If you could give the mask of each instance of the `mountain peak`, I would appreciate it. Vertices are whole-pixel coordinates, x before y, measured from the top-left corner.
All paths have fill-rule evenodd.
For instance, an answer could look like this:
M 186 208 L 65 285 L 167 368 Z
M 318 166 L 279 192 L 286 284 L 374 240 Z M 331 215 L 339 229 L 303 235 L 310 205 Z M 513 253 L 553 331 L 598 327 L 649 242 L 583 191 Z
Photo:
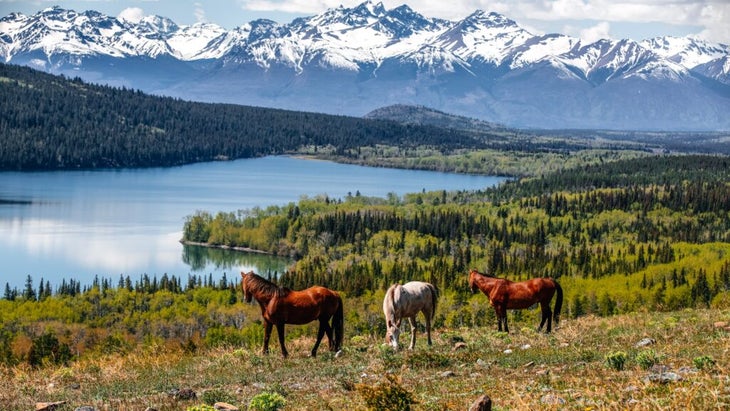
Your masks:
M 488 12 L 479 9 L 463 20 L 477 24 L 476 23 L 489 27 L 501 28 L 508 27 L 518 27 L 516 22 L 497 12 Z

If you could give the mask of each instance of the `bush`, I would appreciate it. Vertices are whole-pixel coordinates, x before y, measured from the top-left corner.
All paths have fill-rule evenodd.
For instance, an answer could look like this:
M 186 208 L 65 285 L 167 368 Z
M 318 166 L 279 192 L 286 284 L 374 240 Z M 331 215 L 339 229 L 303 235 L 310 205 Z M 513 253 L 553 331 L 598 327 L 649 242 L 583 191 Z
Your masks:
M 409 411 L 411 405 L 416 403 L 411 393 L 402 387 L 397 376 L 388 373 L 385 381 L 371 387 L 367 385 L 361 384 L 357 385 L 357 390 L 363 398 L 369 409 L 380 411 Z
M 636 361 L 640 367 L 644 370 L 648 370 L 650 368 L 654 365 L 659 363 L 661 359 L 661 356 L 657 354 L 654 350 L 645 350 L 641 352 L 636 356 Z
M 696 368 L 700 370 L 707 370 L 712 369 L 715 365 L 715 361 L 712 357 L 705 355 L 697 357 L 693 358 L 693 363 Z
M 277 393 L 273 392 L 263 392 L 253 397 L 249 405 L 249 409 L 259 411 L 275 411 L 283 407 L 286 403 L 285 398 L 281 395 Z
M 236 398 L 223 390 L 219 389 L 211 389 L 203 392 L 201 398 L 204 403 L 208 405 L 213 405 L 217 402 L 223 402 L 230 403 L 235 402 Z
M 626 362 L 628 357 L 626 353 L 621 351 L 617 351 L 606 355 L 605 360 L 607 366 L 612 369 L 620 371 L 624 369 Z

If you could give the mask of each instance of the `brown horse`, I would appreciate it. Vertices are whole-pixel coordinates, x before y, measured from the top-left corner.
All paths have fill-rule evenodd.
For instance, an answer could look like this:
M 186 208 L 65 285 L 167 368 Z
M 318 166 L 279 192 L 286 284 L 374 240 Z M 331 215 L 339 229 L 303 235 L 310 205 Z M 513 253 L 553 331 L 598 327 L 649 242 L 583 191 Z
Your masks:
M 563 299 L 563 291 L 557 281 L 551 278 L 536 278 L 520 282 L 514 282 L 504 279 L 492 277 L 481 273 L 472 268 L 469 273 L 469 286 L 474 294 L 480 289 L 488 298 L 495 311 L 498 321 L 498 330 L 501 331 L 504 323 L 504 331 L 508 332 L 506 309 L 526 309 L 537 303 L 541 306 L 542 318 L 538 331 L 542 330 L 543 325 L 547 322 L 546 333 L 552 332 L 550 301 L 557 292 L 553 318 L 557 327 Z
M 324 335 L 328 337 L 330 351 L 336 352 L 340 349 L 343 337 L 343 303 L 341 297 L 335 292 L 324 287 L 318 286 L 311 287 L 301 291 L 294 291 L 287 288 L 283 288 L 257 275 L 252 271 L 248 273 L 241 272 L 241 286 L 245 301 L 250 302 L 255 298 L 261 307 L 265 330 L 263 349 L 263 353 L 268 354 L 268 348 L 272 327 L 276 327 L 283 357 L 287 358 L 288 354 L 285 345 L 285 324 L 306 324 L 315 320 L 319 320 L 319 327 L 316 342 L 311 352 L 312 357 L 316 356 L 317 349 Z M 332 325 L 328 324 L 332 318 Z

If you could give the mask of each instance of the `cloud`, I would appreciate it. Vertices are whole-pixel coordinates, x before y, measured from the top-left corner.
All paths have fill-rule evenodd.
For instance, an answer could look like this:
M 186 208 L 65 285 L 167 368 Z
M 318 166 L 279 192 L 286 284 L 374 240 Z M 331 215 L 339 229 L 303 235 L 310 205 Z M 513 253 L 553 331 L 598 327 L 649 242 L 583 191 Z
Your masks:
M 130 7 L 121 11 L 117 17 L 119 20 L 126 21 L 130 23 L 139 23 L 145 15 L 143 9 L 136 7 Z
M 194 14 L 196 21 L 200 23 L 204 23 L 207 22 L 206 13 L 201 2 L 195 2 L 194 5 Z
M 592 43 L 601 39 L 607 39 L 611 38 L 610 33 L 610 24 L 607 22 L 601 22 L 596 25 L 582 30 L 581 29 L 578 36 L 587 44 Z

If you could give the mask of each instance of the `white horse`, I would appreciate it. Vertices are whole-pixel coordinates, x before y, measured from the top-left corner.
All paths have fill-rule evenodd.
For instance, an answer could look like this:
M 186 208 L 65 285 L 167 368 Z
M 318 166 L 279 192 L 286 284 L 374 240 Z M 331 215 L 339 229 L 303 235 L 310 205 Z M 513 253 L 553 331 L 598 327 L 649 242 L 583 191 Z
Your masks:
M 431 322 L 436 311 L 438 292 L 432 284 L 418 281 L 413 281 L 403 285 L 397 284 L 392 285 L 387 291 L 383 303 L 383 309 L 385 316 L 387 329 L 386 336 L 386 342 L 397 350 L 402 318 L 408 318 L 411 325 L 412 334 L 409 349 L 414 349 L 416 337 L 416 317 L 419 312 L 424 313 L 428 342 L 428 346 L 432 345 L 431 336 Z

